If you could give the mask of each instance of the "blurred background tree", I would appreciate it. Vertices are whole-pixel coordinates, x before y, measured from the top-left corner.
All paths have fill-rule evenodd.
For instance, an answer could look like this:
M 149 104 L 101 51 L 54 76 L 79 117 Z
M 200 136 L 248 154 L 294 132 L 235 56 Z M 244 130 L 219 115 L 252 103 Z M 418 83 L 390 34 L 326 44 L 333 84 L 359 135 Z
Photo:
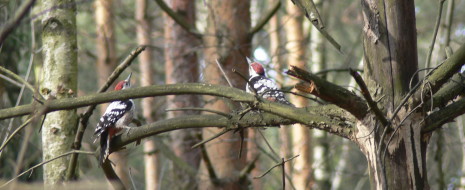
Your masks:
M 251 57 L 266 65 L 269 76 L 277 81 L 285 89 L 291 89 L 291 79 L 283 73 L 289 65 L 297 65 L 318 74 L 328 80 L 358 93 L 358 89 L 345 68 L 360 68 L 363 53 L 362 32 L 363 24 L 362 9 L 358 0 L 341 1 L 329 0 L 314 1 L 317 6 L 328 31 L 343 48 L 342 55 L 325 40 L 307 19 L 296 18 L 300 28 L 293 28 L 295 6 L 289 1 L 282 1 L 271 19 L 260 29 L 253 31 L 279 0 L 191 1 L 186 0 L 152 1 L 147 0 L 129 1 L 77 0 L 45 9 L 40 8 L 46 0 L 36 2 L 31 12 L 27 14 L 0 46 L 0 65 L 24 78 L 36 88 L 43 87 L 39 77 L 48 72 L 45 66 L 47 56 L 46 37 L 42 35 L 43 16 L 56 10 L 67 11 L 76 16 L 77 46 L 70 55 L 77 52 L 77 89 L 72 91 L 79 96 L 95 93 L 118 64 L 138 45 L 148 45 L 146 49 L 123 75 L 133 72 L 135 86 L 171 83 L 196 82 L 227 84 L 215 61 L 220 62 L 236 88 L 244 89 L 246 82 L 231 71 L 232 67 L 247 75 L 246 55 Z M 239 133 L 229 133 L 205 145 L 206 154 L 202 154 L 200 147 L 191 151 L 190 146 L 200 141 L 200 133 L 204 139 L 222 130 L 213 129 L 177 131 L 146 139 L 143 146 L 129 145 L 123 154 L 127 157 L 127 164 L 112 159 L 116 165 L 123 168 L 120 174 L 127 186 L 139 189 L 204 189 L 203 187 L 230 189 L 281 189 L 281 170 L 275 169 L 260 179 L 253 179 L 285 158 L 301 155 L 286 164 L 287 188 L 308 189 L 368 189 L 370 185 L 366 159 L 355 144 L 323 132 L 295 126 L 261 130 L 262 135 L 256 130 L 244 131 L 245 138 L 242 147 L 242 157 L 238 158 L 241 142 Z M 462 118 L 457 118 L 455 122 L 446 125 L 431 137 L 427 159 L 428 179 L 431 189 L 463 188 L 465 167 L 464 135 Z M 0 152 L 0 181 L 6 181 L 48 158 L 43 158 L 47 148 L 43 147 L 45 140 L 38 131 L 43 122 L 39 118 L 15 136 L 5 149 Z M 137 100 L 137 118 L 146 123 L 183 114 L 197 114 L 197 111 L 165 112 L 165 109 L 203 106 L 226 112 L 231 107 L 230 102 L 217 98 L 201 98 L 197 96 L 172 96 L 165 98 L 146 98 Z M 456 10 L 465 6 L 464 0 L 447 0 L 444 4 L 439 33 L 429 67 L 433 67 L 445 59 L 447 46 L 453 51 L 465 42 L 465 12 Z M 435 22 L 440 5 L 436 0 L 415 1 L 419 69 L 427 66 L 429 50 L 435 29 Z M 0 109 L 33 102 L 31 92 L 20 83 L 13 81 L 2 73 L 0 81 Z M 80 156 L 76 174 L 79 182 L 88 183 L 106 180 L 94 156 Z M 4 26 L 28 0 L 10 1 L 0 1 L 0 26 Z M 2 143 L 16 129 L 27 120 L 26 116 L 0 121 L 0 139 Z M 81 150 L 95 151 L 98 145 L 93 143 L 92 133 L 100 115 L 96 112 L 92 116 L 85 134 Z M 46 169 L 40 167 L 19 178 L 22 183 L 43 182 Z M 205 156 L 209 157 L 217 179 L 228 181 L 219 185 L 211 178 Z M 252 174 L 240 179 L 240 171 L 253 161 L 256 167 Z M 171 10 L 187 25 L 181 26 L 165 10 Z M 164 2 L 169 9 L 160 8 L 160 2 Z M 83 113 L 86 109 L 78 108 L 77 113 Z M 319 105 L 313 101 L 308 101 L 311 106 Z M 76 13 L 72 13 L 72 7 L 76 7 Z M 104 6 L 98 2 L 111 3 Z M 260 155 L 258 160 L 254 161 L 256 155 Z M 302 175 L 300 168 L 306 168 Z

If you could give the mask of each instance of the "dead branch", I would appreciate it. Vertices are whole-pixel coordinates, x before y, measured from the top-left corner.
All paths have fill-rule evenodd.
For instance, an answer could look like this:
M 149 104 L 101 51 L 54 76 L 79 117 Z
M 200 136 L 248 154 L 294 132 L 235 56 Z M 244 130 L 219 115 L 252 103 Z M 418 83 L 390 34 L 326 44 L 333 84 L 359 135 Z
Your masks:
M 5 40 L 10 33 L 19 25 L 21 21 L 26 15 L 32 7 L 34 4 L 36 0 L 29 0 L 25 2 L 21 4 L 21 5 L 18 9 L 13 17 L 9 20 L 7 22 L 2 28 L 0 35 L 0 46 L 2 46 Z
M 202 38 L 202 34 L 193 26 L 189 24 L 188 23 L 185 19 L 174 11 L 162 0 L 155 0 L 155 1 L 164 12 L 170 17 L 185 30 L 193 35 L 195 38 L 200 39 Z
M 106 91 L 111 85 L 127 67 L 129 67 L 136 58 L 141 52 L 145 50 L 146 46 L 139 46 L 127 56 L 125 60 L 121 64 L 117 66 L 113 72 L 108 78 L 106 82 L 96 93 L 101 93 Z M 72 149 L 77 150 L 81 149 L 81 144 L 84 133 L 87 127 L 88 121 L 93 112 L 97 105 L 95 104 L 88 107 L 86 111 L 81 116 L 79 127 L 76 134 L 75 139 L 72 146 Z M 71 180 L 75 174 L 75 170 L 77 163 L 78 154 L 73 154 L 70 159 L 66 176 L 66 180 Z
M 370 108 L 374 113 L 377 118 L 382 124 L 383 126 L 387 126 L 388 124 L 388 122 L 381 111 L 378 107 L 376 102 L 374 101 L 373 100 L 367 87 L 361 76 L 355 71 L 351 69 L 350 68 L 350 73 L 355 80 L 359 86 L 361 90 L 362 94 L 367 102 Z
M 368 112 L 368 107 L 363 99 L 352 93 L 351 91 L 329 82 L 300 68 L 292 66 L 287 73 L 308 83 L 300 83 L 295 86 L 300 91 L 312 94 L 324 100 L 332 103 L 348 111 L 358 119 L 363 119 Z
M 263 17 L 260 18 L 255 26 L 251 28 L 251 29 L 248 34 L 250 38 L 251 38 L 266 25 L 273 15 L 275 15 L 281 6 L 281 1 L 279 0 L 276 3 L 269 11 L 265 13 Z

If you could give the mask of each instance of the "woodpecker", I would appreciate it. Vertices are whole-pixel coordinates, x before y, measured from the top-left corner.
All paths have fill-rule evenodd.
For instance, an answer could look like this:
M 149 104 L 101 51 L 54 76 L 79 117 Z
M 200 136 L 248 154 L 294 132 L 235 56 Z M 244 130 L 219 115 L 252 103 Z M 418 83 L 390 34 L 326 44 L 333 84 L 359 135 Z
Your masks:
M 246 87 L 246 91 L 250 93 L 258 93 L 256 94 L 265 99 L 283 104 L 293 106 L 295 106 L 288 101 L 287 101 L 285 97 L 283 92 L 278 89 L 278 85 L 272 80 L 266 77 L 264 68 L 260 63 L 252 61 L 248 58 L 247 59 L 249 66 L 249 71 L 250 77 Z
M 101 148 L 99 158 L 99 163 L 102 164 L 110 154 L 110 142 L 112 138 L 124 128 L 128 128 L 128 126 L 131 122 L 133 118 L 134 114 L 135 107 L 134 103 L 132 99 L 126 100 L 119 100 L 111 102 L 97 124 L 94 134 L 97 138 L 100 137 L 100 146 Z M 116 91 L 129 88 L 131 87 L 130 80 L 132 73 L 125 80 L 118 82 L 114 89 Z

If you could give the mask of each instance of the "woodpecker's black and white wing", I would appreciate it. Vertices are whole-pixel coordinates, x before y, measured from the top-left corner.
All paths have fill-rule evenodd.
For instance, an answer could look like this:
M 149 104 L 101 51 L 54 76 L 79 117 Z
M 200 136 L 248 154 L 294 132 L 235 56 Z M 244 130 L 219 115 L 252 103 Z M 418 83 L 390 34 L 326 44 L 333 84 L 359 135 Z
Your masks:
M 254 93 L 254 92 L 253 88 L 257 94 L 265 99 L 266 99 L 284 104 L 288 105 L 292 105 L 291 103 L 287 101 L 283 92 L 279 90 L 278 86 L 274 81 L 270 79 L 265 76 L 259 75 L 250 78 L 249 83 L 252 85 L 247 84 L 246 91 L 250 93 Z
M 133 110 L 134 104 L 132 100 L 127 100 L 123 101 L 115 101 L 110 104 L 103 115 L 100 119 L 95 130 L 94 134 L 98 137 L 109 128 L 113 127 L 117 127 L 116 125 L 118 121 Z

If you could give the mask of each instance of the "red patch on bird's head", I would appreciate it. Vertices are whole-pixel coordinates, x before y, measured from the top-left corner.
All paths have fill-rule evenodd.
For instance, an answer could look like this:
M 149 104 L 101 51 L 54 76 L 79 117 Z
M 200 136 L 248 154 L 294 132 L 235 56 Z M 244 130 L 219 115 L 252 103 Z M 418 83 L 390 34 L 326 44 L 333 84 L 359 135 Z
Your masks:
M 127 81 L 121 81 L 119 82 L 118 82 L 114 89 L 116 90 L 120 90 L 123 89 L 124 85 L 126 82 Z
M 259 63 L 255 62 L 252 62 L 254 63 L 250 63 L 252 64 L 250 65 L 253 69 L 258 75 L 263 75 L 265 74 L 263 66 Z

